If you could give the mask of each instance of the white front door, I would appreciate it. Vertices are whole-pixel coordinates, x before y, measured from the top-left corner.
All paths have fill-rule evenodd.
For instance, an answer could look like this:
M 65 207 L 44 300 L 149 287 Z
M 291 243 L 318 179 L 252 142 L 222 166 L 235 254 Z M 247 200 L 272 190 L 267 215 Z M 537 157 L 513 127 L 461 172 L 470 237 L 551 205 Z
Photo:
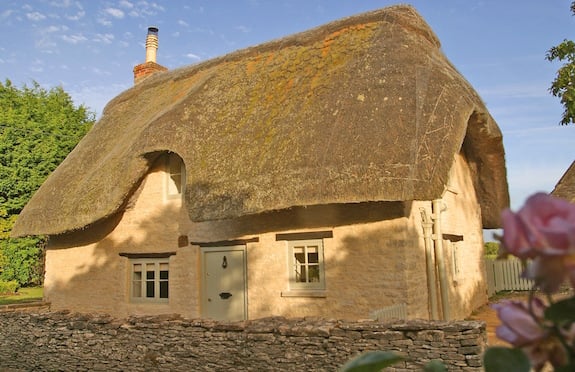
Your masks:
M 202 277 L 203 281 L 202 306 L 202 317 L 218 320 L 225 320 L 234 321 L 246 319 L 246 253 L 245 246 L 218 247 L 202 248 Z

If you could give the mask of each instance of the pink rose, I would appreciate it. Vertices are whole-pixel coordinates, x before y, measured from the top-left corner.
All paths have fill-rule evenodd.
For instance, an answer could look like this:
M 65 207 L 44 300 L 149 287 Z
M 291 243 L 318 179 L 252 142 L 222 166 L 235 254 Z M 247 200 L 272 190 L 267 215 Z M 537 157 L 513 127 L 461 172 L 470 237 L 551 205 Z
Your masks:
M 538 297 L 531 300 L 531 307 L 526 303 L 518 301 L 507 300 L 493 305 L 502 324 L 496 328 L 496 333 L 497 337 L 511 344 L 512 346 L 521 348 L 526 354 L 535 370 L 539 371 L 545 364 L 548 360 L 555 368 L 564 365 L 567 361 L 567 356 L 566 351 L 559 339 L 548 327 L 544 322 L 543 316 L 546 306 Z M 572 340 L 568 336 L 566 340 Z
M 526 278 L 535 280 L 536 284 L 546 293 L 556 292 L 567 276 L 575 286 L 575 204 L 548 195 L 544 193 L 538 193 L 528 198 L 524 206 L 516 213 L 506 210 L 502 212 L 502 218 L 504 234 L 501 239 L 504 253 L 515 255 L 521 259 L 533 259 L 532 263 L 523 274 Z
M 524 206 L 516 213 L 506 210 L 502 212 L 502 219 L 504 234 L 502 240 L 505 251 L 520 258 L 533 258 L 538 255 L 562 255 L 575 253 L 575 204 L 570 203 L 565 200 L 553 197 L 544 193 L 536 193 L 527 199 Z
M 497 303 L 491 306 L 497 311 L 498 318 L 501 320 L 501 325 L 497 327 L 496 332 L 497 337 L 507 342 L 516 347 L 520 347 L 536 343 L 547 337 L 547 330 L 539 323 L 543 318 L 545 306 L 540 299 L 534 298 L 532 302 L 532 306 L 533 316 L 529 311 L 528 305 L 524 302 L 508 300 Z

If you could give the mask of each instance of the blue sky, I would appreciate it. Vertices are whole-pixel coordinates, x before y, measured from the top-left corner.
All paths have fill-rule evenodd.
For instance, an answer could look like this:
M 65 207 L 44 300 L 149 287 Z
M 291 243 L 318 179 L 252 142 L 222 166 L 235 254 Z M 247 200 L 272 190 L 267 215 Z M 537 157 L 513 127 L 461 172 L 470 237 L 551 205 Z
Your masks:
M 137 0 L 0 0 L 0 80 L 10 79 L 17 87 L 36 81 L 46 88 L 61 86 L 69 93 L 77 104 L 84 104 L 99 115 L 107 102 L 133 84 L 132 68 L 145 60 L 145 39 L 147 26 L 159 26 L 158 62 L 170 69 L 207 60 L 229 52 L 302 31 L 337 19 L 398 3 L 384 0 L 159 0 L 155 1 Z M 481 95 L 491 113 L 503 131 L 512 208 L 519 208 L 527 196 L 537 191 L 550 192 L 561 176 L 575 158 L 575 126 L 559 126 L 562 106 L 547 90 L 560 64 L 545 61 L 546 50 L 566 39 L 575 39 L 575 19 L 570 12 L 570 0 L 541 1 L 537 0 L 440 0 L 416 0 L 410 2 L 426 20 L 438 36 L 445 54 Z

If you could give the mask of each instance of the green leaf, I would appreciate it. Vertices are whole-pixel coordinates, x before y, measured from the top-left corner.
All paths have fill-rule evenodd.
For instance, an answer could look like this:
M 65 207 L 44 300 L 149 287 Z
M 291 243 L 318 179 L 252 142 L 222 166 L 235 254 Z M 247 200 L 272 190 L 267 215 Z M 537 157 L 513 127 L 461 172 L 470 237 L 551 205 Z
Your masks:
M 531 369 L 529 360 L 522 350 L 513 348 L 497 347 L 492 347 L 487 349 L 484 355 L 484 366 L 485 372 L 502 372 L 500 371 L 529 372 Z
M 341 368 L 340 372 L 377 372 L 404 359 L 393 352 L 377 351 L 370 351 L 372 352 L 367 352 L 349 361 Z
M 557 324 L 571 323 L 575 321 L 575 298 L 571 297 L 570 298 L 559 301 L 555 303 L 548 307 L 545 311 L 545 319 L 549 320 Z
M 440 361 L 436 360 L 432 360 L 432 361 L 425 365 L 424 368 L 424 372 L 447 372 L 447 369 L 444 364 Z

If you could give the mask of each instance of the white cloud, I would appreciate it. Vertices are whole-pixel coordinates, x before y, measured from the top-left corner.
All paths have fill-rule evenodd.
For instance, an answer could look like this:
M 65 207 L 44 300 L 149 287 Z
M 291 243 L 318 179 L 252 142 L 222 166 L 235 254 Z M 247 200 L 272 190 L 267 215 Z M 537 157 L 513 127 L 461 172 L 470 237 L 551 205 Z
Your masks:
M 109 20 L 104 18 L 99 18 L 98 17 L 97 22 L 100 24 L 104 26 L 111 26 L 112 24 L 113 23 Z
M 187 58 L 195 60 L 200 60 L 201 58 L 201 57 L 197 55 L 192 53 L 189 53 L 185 55 Z
M 38 12 L 33 12 L 29 13 L 26 13 L 27 20 L 28 19 L 32 21 L 40 21 L 46 18 L 47 17 L 43 14 Z
M 125 0 L 121 0 L 119 3 L 119 6 L 123 8 L 130 9 L 131 9 L 135 6 L 129 1 Z
M 108 34 L 96 34 L 94 38 L 92 40 L 99 43 L 110 44 L 111 44 L 114 39 L 115 38 L 113 34 L 106 33 Z
M 44 61 L 43 61 L 39 59 L 34 59 L 36 60 L 32 61 L 30 68 L 29 67 L 30 71 L 31 71 L 35 73 L 43 72 L 44 70 Z
M 115 18 L 120 19 L 124 18 L 125 14 L 121 9 L 113 8 L 106 8 L 105 7 L 104 12 L 111 16 Z
M 61 39 L 68 43 L 72 44 L 76 44 L 84 42 L 88 40 L 84 35 L 79 34 L 75 34 L 73 35 L 63 35 L 62 34 Z
M 35 46 L 46 51 L 53 50 L 57 47 L 56 43 L 52 38 L 50 34 L 51 33 L 45 33 L 41 34 L 40 38 L 35 41 Z
M 13 10 L 9 9 L 0 12 L 0 19 L 6 19 L 10 17 L 14 12 Z
M 138 2 L 138 6 L 133 8 L 128 14 L 132 17 L 139 17 L 154 16 L 158 14 L 158 12 L 164 12 L 165 8 L 155 2 L 143 1 Z
M 235 29 L 241 32 L 245 33 L 249 33 L 250 31 L 250 29 L 248 27 L 240 25 L 241 26 L 236 26 Z
M 101 69 L 97 67 L 93 67 L 90 71 L 96 75 L 103 76 L 109 76 L 113 75 L 109 72 L 111 71 L 101 70 Z
M 84 10 L 81 10 L 76 13 L 77 14 L 71 15 L 66 15 L 65 18 L 72 21 L 77 21 L 83 18 L 85 18 L 84 17 L 86 13 Z
M 178 19 L 177 24 L 184 27 L 189 27 L 189 24 L 183 20 L 179 20 Z
M 60 0 L 56 1 L 52 1 L 48 4 L 55 7 L 64 8 L 68 8 L 72 6 L 73 4 L 73 0 Z
M 52 25 L 43 29 L 43 32 L 46 33 L 53 33 L 61 31 L 61 28 L 57 26 L 53 25 Z

